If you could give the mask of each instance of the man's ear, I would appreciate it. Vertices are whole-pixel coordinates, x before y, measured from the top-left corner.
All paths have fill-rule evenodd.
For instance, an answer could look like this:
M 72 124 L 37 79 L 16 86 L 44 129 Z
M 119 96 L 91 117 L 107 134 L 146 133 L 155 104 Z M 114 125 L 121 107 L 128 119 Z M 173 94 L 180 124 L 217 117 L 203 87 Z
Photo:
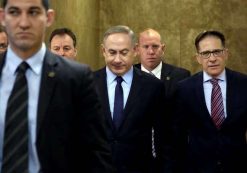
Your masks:
M 51 26 L 53 23 L 55 19 L 55 11 L 52 9 L 48 9 L 47 14 L 47 27 Z
M 202 61 L 201 63 L 202 59 L 197 52 L 195 55 L 196 58 L 198 63 L 201 64 L 202 64 Z
M 106 52 L 103 42 L 101 45 L 101 51 L 104 57 L 106 56 Z
M 2 26 L 5 26 L 5 21 L 4 20 L 5 16 L 4 9 L 2 8 L 0 8 L 0 21 Z

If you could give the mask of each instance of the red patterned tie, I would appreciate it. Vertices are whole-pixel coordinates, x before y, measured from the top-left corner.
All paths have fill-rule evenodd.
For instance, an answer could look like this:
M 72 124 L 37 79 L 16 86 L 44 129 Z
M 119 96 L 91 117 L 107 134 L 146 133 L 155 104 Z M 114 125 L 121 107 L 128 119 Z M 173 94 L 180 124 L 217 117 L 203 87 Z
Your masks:
M 220 79 L 211 79 L 210 82 L 212 83 L 213 87 L 212 86 L 211 103 L 211 115 L 213 122 L 214 120 L 215 125 L 219 130 L 221 126 L 221 125 L 225 118 L 224 113 L 223 99 L 220 86 L 219 87 L 218 80 Z

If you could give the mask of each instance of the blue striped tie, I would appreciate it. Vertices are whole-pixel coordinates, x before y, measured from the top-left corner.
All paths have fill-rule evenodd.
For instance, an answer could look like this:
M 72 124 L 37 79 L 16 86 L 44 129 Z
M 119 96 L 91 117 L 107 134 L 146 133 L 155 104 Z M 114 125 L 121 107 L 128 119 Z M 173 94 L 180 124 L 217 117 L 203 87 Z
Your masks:
M 29 66 L 26 62 L 22 62 L 17 69 L 17 74 L 14 85 L 13 89 L 8 100 L 7 108 L 6 113 L 5 128 L 4 137 L 3 154 L 2 173 L 28 173 L 28 119 L 27 115 L 28 107 L 28 91 L 27 82 L 26 78 L 25 73 Z

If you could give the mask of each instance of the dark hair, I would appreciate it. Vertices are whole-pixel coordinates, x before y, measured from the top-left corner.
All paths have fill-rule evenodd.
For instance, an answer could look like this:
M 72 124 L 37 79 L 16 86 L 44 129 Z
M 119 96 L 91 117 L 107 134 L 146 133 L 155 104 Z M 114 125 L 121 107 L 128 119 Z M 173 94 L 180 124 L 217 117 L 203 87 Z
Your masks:
M 3 32 L 5 32 L 7 34 L 4 26 L 0 25 L 0 33 Z
M 47 11 L 49 8 L 49 0 L 41 0 L 43 5 Z M 2 0 L 2 6 L 4 9 L 7 4 L 8 0 Z
M 108 37 L 109 36 L 112 34 L 119 33 L 123 33 L 128 34 L 131 39 L 131 42 L 133 46 L 134 46 L 136 42 L 136 38 L 134 32 L 127 26 L 122 25 L 119 25 L 111 27 L 104 33 L 103 38 L 103 44 Z
M 199 42 L 205 38 L 208 37 L 215 37 L 220 39 L 223 47 L 225 47 L 225 39 L 224 35 L 220 32 L 215 30 L 210 30 L 208 31 L 204 31 L 197 36 L 195 40 L 195 46 L 198 52 L 199 50 Z
M 51 41 L 55 35 L 63 35 L 67 34 L 68 35 L 72 38 L 74 47 L 76 47 L 76 45 L 77 43 L 75 34 L 68 28 L 58 28 L 54 30 L 53 30 L 51 34 L 49 39 L 49 43 L 51 43 Z

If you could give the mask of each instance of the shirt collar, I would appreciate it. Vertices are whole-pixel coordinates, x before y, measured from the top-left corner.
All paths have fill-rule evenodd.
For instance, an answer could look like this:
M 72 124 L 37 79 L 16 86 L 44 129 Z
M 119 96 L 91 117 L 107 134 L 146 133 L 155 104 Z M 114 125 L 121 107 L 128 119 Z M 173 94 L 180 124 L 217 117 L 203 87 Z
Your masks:
M 42 45 L 39 51 L 35 54 L 26 60 L 26 61 L 29 65 L 31 70 L 36 74 L 39 75 L 41 72 L 43 62 L 46 50 L 46 47 L 44 43 L 42 43 Z M 9 46 L 8 49 L 6 57 L 6 65 L 10 70 L 11 73 L 14 74 L 16 70 L 19 65 L 23 60 L 19 57 L 15 53 Z
M 208 75 L 204 70 L 203 72 L 203 82 L 208 82 L 211 78 L 212 80 L 212 76 Z M 221 81 L 225 81 L 226 79 L 226 75 L 225 68 L 222 73 L 218 76 L 216 78 L 220 80 Z
M 122 74 L 123 82 L 124 82 L 128 84 L 130 84 L 133 78 L 133 66 L 132 66 L 129 71 L 127 71 L 123 76 Z M 114 81 L 117 76 L 116 74 L 112 73 L 113 72 L 109 69 L 110 68 L 106 66 L 106 69 L 107 79 L 110 83 L 114 82 Z
M 157 67 L 152 70 L 151 73 L 155 75 L 156 76 L 158 76 L 160 74 L 162 67 L 162 60 Z M 149 72 L 142 64 L 141 66 L 141 70 L 146 72 L 149 73 L 150 73 L 150 70 Z

